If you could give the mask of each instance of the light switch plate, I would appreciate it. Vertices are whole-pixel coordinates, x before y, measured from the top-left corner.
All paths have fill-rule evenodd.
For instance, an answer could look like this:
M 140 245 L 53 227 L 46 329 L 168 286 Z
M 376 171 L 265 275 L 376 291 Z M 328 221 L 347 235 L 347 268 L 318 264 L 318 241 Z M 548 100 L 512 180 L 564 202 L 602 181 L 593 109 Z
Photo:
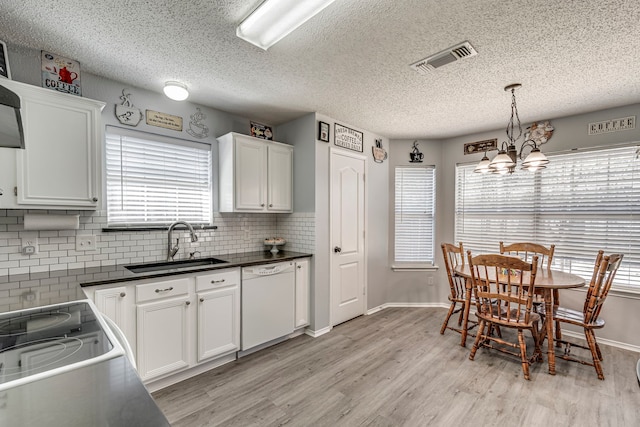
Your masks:
M 97 249 L 96 243 L 97 239 L 95 235 L 76 235 L 76 251 L 93 251 Z

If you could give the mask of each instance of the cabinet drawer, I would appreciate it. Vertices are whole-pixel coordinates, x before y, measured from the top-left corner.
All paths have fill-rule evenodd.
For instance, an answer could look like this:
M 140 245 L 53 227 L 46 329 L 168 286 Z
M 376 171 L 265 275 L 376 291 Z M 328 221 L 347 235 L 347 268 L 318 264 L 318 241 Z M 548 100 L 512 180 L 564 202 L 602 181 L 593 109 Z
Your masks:
M 136 285 L 136 303 L 161 299 L 168 297 L 172 297 L 184 295 L 187 295 L 189 291 L 189 279 L 185 278 L 178 279 L 152 283 L 140 285 Z
M 240 284 L 240 269 L 234 269 L 232 270 L 226 270 L 196 277 L 196 292 L 200 292 L 212 289 L 229 286 L 236 286 Z

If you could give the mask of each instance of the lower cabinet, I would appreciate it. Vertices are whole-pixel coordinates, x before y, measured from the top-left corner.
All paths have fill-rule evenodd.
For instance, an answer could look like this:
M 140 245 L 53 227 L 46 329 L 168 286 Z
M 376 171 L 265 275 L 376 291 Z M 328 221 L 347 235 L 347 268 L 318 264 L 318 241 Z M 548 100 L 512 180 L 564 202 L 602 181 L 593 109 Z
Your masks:
M 237 351 L 240 346 L 240 279 L 239 270 L 217 273 L 196 277 L 196 287 L 198 303 L 197 324 L 198 335 L 197 346 L 197 361 L 200 362 Z
M 189 336 L 192 329 L 189 319 L 190 307 L 189 295 L 177 297 L 137 306 L 137 361 L 139 374 L 143 381 L 161 376 L 190 366 L 189 353 Z
M 310 260 L 307 258 L 296 261 L 295 278 L 295 322 L 294 326 L 296 329 L 305 326 L 309 325 L 310 303 Z

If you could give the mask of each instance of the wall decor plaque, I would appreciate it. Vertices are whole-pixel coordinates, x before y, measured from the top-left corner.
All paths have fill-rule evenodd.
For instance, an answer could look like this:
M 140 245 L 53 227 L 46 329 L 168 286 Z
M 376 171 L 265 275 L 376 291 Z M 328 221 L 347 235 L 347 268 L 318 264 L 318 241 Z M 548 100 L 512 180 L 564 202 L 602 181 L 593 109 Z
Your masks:
M 492 151 L 497 149 L 497 139 L 488 139 L 490 140 L 485 140 L 474 142 L 464 144 L 464 155 L 478 153 L 476 152 L 481 152 Z
M 130 99 L 131 93 L 125 93 L 125 89 L 123 89 L 120 98 L 122 101 L 121 105 L 115 105 L 115 113 L 116 117 L 121 124 L 132 126 L 137 126 L 142 119 L 142 112 L 137 108 L 133 104 Z
M 334 145 L 349 149 L 354 151 L 363 152 L 363 133 L 347 127 L 336 123 L 334 126 L 335 131 L 334 138 Z
M 8 54 L 6 44 L 2 41 L 0 41 L 0 76 L 11 79 L 11 77 L 8 59 Z
M 42 87 L 76 95 L 81 96 L 80 62 L 47 52 L 42 50 L 41 55 Z
M 273 140 L 273 132 L 271 127 L 260 123 L 254 122 L 250 122 L 251 128 L 251 136 L 263 139 L 269 140 Z
M 146 110 L 146 124 L 149 125 L 178 131 L 182 131 L 183 127 L 183 118 L 179 116 L 176 116 L 151 110 Z

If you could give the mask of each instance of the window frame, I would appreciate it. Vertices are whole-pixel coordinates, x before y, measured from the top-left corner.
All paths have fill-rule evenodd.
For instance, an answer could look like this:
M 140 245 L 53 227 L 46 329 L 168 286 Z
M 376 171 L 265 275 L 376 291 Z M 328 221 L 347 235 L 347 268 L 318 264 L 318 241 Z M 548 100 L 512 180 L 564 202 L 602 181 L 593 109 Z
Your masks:
M 401 165 L 394 166 L 393 175 L 393 199 L 392 210 L 393 237 L 391 242 L 392 266 L 392 270 L 397 271 L 415 271 L 434 270 L 438 268 L 435 263 L 437 257 L 435 244 L 437 215 L 436 217 L 437 191 L 437 178 L 436 174 L 437 170 L 435 165 Z M 430 245 L 431 259 L 423 260 L 398 260 L 397 240 L 398 232 L 397 214 L 398 210 L 397 201 L 398 194 L 397 189 L 397 174 L 399 169 L 417 169 L 430 171 L 431 177 L 431 181 L 426 184 L 432 187 L 431 202 L 431 211 L 429 216 L 431 225 L 430 240 Z
M 132 230 L 145 230 L 166 229 L 168 225 L 177 220 L 186 220 L 194 226 L 202 229 L 217 228 L 213 224 L 214 209 L 215 181 L 214 153 L 212 144 L 207 141 L 195 141 L 143 131 L 123 128 L 111 125 L 105 127 L 104 147 L 102 151 L 103 159 L 102 163 L 103 169 L 103 192 L 104 207 L 107 219 L 107 225 L 104 231 Z M 205 162 L 208 163 L 208 173 L 205 174 L 208 180 L 208 202 L 204 211 L 206 218 L 201 221 L 182 217 L 167 218 L 167 221 L 152 221 L 148 222 L 128 221 L 109 221 L 110 216 L 109 185 L 110 187 L 109 176 L 108 139 L 112 134 L 119 138 L 131 138 L 141 140 L 147 140 L 153 143 L 173 145 L 180 147 L 194 148 L 209 154 Z M 166 206 L 167 211 L 174 208 Z M 201 208 L 205 207 L 204 203 Z
M 532 223 L 531 238 L 521 239 L 547 245 L 552 243 L 556 244 L 553 267 L 580 275 L 588 282 L 591 276 L 594 261 L 598 249 L 604 249 L 606 253 L 620 252 L 626 255 L 611 290 L 621 294 L 640 294 L 640 275 L 635 273 L 640 270 L 640 243 L 635 245 L 633 235 L 640 226 L 640 208 L 634 209 L 635 204 L 627 201 L 640 199 L 640 186 L 635 183 L 640 175 L 640 142 L 631 142 L 611 146 L 559 152 L 547 154 L 551 162 L 548 169 L 535 174 L 518 170 L 516 174 L 521 174 L 532 184 L 531 188 L 515 181 L 513 176 L 488 175 L 487 180 L 502 180 L 525 192 L 526 197 L 515 193 L 518 198 L 532 197 L 530 208 L 504 207 L 499 210 L 476 210 L 474 214 L 469 214 L 470 208 L 465 209 L 460 179 L 476 176 L 482 181 L 482 175 L 470 172 L 475 165 L 467 163 L 456 164 L 455 181 L 454 241 L 462 240 L 468 250 L 477 251 L 498 252 L 498 241 L 503 240 L 508 244 L 510 239 L 480 239 L 481 233 L 503 235 L 516 231 L 523 235 L 528 221 Z M 554 159 L 564 167 L 552 175 L 543 175 L 553 170 Z M 498 183 L 492 191 L 490 182 L 479 187 L 498 193 L 501 189 Z M 616 163 L 616 158 L 624 154 L 632 162 Z M 574 188 L 568 198 L 562 194 L 571 184 Z M 490 197 L 480 194 L 474 200 L 486 202 Z M 598 169 L 586 169 L 590 162 L 597 162 Z M 550 237 L 555 233 L 564 235 L 562 241 Z M 499 221 L 503 222 L 509 231 L 500 230 Z M 550 185 L 549 181 L 561 182 L 562 187 Z M 479 206 L 472 198 L 465 205 Z M 568 171 L 566 164 L 573 167 L 576 172 Z M 599 193 L 594 193 L 593 188 L 603 188 Z M 512 216 L 507 219 L 500 220 L 500 216 Z M 576 194 L 575 187 L 584 187 Z M 476 219 L 463 218 L 475 215 Z M 593 247 L 588 246 L 589 241 L 593 242 Z M 553 232 L 551 225 L 558 227 Z M 460 231 L 467 226 L 469 231 Z M 611 188 L 619 190 L 612 193 Z M 585 177 L 585 169 L 589 176 Z

